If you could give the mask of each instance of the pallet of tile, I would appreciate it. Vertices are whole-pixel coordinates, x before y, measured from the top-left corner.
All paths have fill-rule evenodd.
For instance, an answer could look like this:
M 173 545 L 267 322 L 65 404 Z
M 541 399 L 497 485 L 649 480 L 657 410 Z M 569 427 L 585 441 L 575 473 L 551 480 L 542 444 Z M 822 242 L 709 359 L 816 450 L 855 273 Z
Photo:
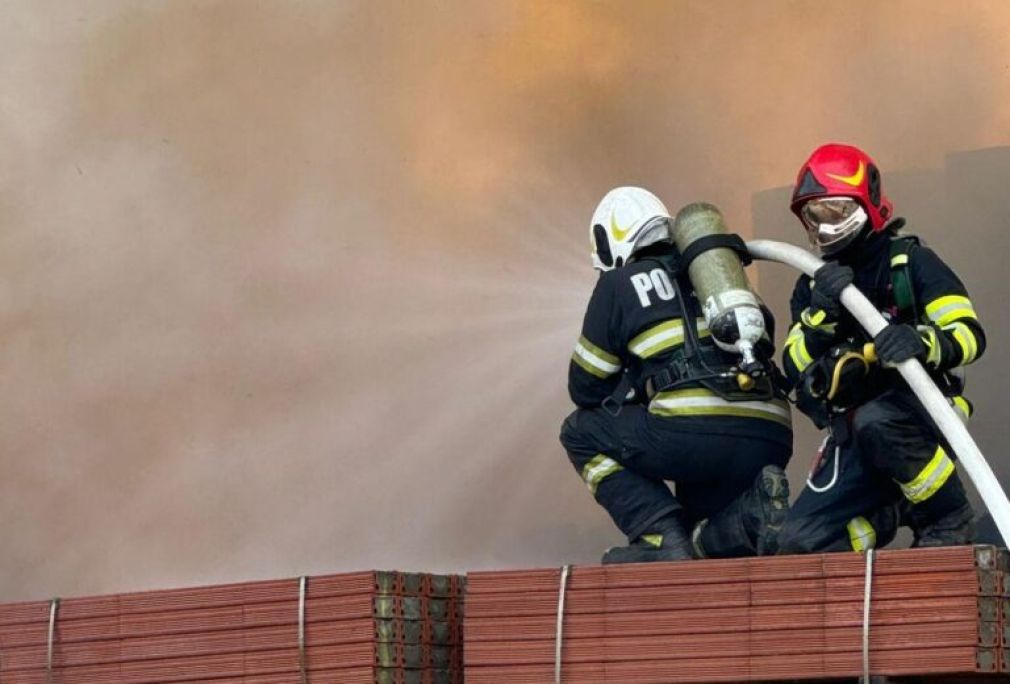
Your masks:
M 15 604 L 0 605 L 0 682 L 15 684 L 85 684 L 147 684 L 190 681 L 299 681 L 303 671 L 315 681 L 368 682 L 372 684 L 452 684 L 462 680 L 462 578 L 457 576 L 377 571 L 275 581 Z
M 619 566 L 578 566 L 563 574 L 561 569 L 469 573 L 464 630 L 466 682 L 554 682 L 558 641 L 558 612 L 562 613 L 560 644 L 562 682 L 674 682 L 812 680 L 857 676 L 863 672 L 863 612 L 866 587 L 866 558 L 855 553 Z M 1006 555 L 989 546 L 877 552 L 872 566 L 868 653 L 872 673 L 892 675 L 919 675 L 991 673 L 1005 671 L 1010 611 Z

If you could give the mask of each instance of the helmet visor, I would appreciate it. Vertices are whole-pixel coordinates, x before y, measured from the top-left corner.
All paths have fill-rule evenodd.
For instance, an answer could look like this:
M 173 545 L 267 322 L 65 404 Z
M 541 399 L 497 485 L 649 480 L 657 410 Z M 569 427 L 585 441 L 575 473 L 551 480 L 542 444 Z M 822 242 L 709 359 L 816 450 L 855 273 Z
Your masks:
M 811 245 L 818 249 L 823 253 L 828 254 L 838 251 L 856 237 L 866 223 L 868 216 L 857 200 L 847 197 L 826 197 L 813 199 L 805 203 L 801 209 L 801 217 L 806 228 Z

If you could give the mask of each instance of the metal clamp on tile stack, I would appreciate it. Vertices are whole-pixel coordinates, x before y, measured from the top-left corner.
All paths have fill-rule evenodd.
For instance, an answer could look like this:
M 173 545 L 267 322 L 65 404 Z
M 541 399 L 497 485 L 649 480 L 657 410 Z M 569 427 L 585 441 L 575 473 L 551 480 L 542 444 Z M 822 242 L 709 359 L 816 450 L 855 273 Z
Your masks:
M 873 571 L 874 549 L 870 548 L 865 552 L 866 560 L 866 568 L 864 584 L 864 600 L 862 642 L 863 676 L 860 683 L 864 684 L 871 684 L 869 639 L 870 633 L 870 615 Z
M 555 684 L 561 684 L 563 621 L 566 591 L 568 578 L 571 566 L 565 564 L 561 569 L 559 593 L 556 626 L 555 659 Z
M 46 684 L 52 684 L 52 677 L 54 648 L 55 626 L 58 607 L 60 602 L 60 598 L 52 598 L 50 605 L 50 609 L 48 633 L 46 676 Z
M 299 581 L 298 627 L 298 647 L 300 676 L 301 684 L 308 684 L 308 676 L 306 652 L 305 608 L 306 604 L 307 576 L 300 576 Z

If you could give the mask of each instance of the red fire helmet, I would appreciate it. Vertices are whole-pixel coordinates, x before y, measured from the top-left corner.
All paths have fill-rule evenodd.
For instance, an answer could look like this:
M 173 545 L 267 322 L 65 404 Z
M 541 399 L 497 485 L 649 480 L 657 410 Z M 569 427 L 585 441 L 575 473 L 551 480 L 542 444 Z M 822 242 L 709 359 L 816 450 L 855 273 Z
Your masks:
M 852 146 L 830 142 L 817 148 L 803 165 L 798 174 L 791 204 L 792 211 L 802 220 L 801 210 L 805 202 L 811 199 L 825 197 L 849 197 L 858 201 L 867 212 L 872 231 L 880 232 L 892 216 L 893 210 L 892 204 L 881 191 L 880 173 L 875 163 L 864 151 Z

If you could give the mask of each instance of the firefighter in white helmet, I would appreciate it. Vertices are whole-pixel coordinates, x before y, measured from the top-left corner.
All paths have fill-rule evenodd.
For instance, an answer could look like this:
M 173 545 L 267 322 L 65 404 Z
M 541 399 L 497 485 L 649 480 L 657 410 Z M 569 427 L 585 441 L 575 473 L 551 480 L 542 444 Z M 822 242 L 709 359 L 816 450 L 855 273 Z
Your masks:
M 637 187 L 619 187 L 606 194 L 594 213 L 590 227 L 593 264 L 601 273 L 588 306 L 581 334 L 570 363 L 568 392 L 578 408 L 564 422 L 560 437 L 570 459 L 597 501 L 605 508 L 630 543 L 606 551 L 603 563 L 681 560 L 696 557 L 731 557 L 775 552 L 775 539 L 788 507 L 788 485 L 783 469 L 791 454 L 792 435 L 788 405 L 769 381 L 746 391 L 721 386 L 722 377 L 737 359 L 712 343 L 686 273 L 677 269 L 668 210 L 654 194 Z M 768 361 L 774 350 L 767 339 L 757 351 Z M 712 374 L 691 372 L 699 363 Z M 675 482 L 676 494 L 666 485 Z

